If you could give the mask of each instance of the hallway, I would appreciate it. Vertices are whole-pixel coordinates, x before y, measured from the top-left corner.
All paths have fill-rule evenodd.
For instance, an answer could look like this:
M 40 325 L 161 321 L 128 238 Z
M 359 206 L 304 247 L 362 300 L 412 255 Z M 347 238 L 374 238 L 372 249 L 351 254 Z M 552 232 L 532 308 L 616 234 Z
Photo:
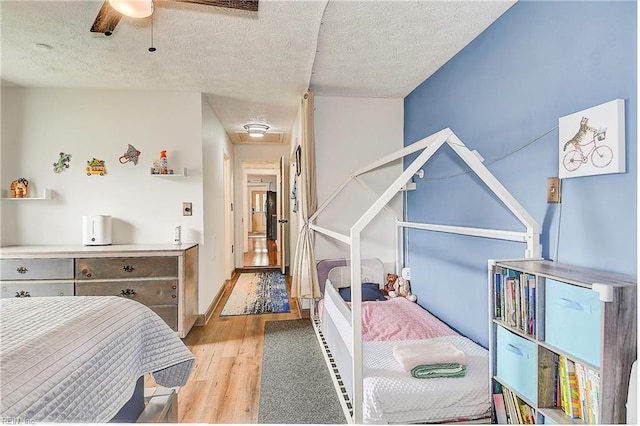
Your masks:
M 249 234 L 249 251 L 244 253 L 243 260 L 243 267 L 275 267 L 280 266 L 279 263 L 280 254 L 277 250 L 277 246 L 276 241 L 267 239 L 265 235 L 253 235 Z

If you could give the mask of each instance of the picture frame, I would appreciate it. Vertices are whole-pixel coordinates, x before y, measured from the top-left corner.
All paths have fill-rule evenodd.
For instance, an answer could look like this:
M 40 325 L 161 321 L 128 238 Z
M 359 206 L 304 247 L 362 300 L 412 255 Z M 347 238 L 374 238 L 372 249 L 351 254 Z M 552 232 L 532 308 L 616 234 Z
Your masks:
M 301 172 L 301 147 L 302 146 L 298 145 L 295 152 L 296 164 L 296 176 L 300 176 Z
M 567 178 L 616 173 L 622 173 L 626 172 L 625 149 L 625 122 L 624 117 L 625 107 L 623 99 L 617 99 L 559 118 L 559 172 L 558 176 L 562 179 Z

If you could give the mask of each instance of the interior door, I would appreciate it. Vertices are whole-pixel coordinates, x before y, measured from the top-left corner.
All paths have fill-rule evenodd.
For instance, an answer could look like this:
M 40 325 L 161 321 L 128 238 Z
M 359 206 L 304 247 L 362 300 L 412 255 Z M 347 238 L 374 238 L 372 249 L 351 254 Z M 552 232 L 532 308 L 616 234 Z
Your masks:
M 266 191 L 251 191 L 252 220 L 251 225 L 251 232 L 256 233 L 266 233 L 266 214 L 265 209 Z
M 286 184 L 288 176 L 288 172 L 285 167 L 285 160 L 283 155 L 280 160 L 280 184 L 279 191 L 280 195 L 278 207 L 279 214 L 278 219 L 278 233 L 279 235 L 278 242 L 279 253 L 280 257 L 279 262 L 281 269 L 281 271 L 284 275 L 286 267 L 287 251 L 289 241 L 288 232 L 288 189 Z
M 275 191 L 266 191 L 266 208 L 265 206 L 266 213 L 266 236 L 267 240 L 277 240 L 277 194 Z

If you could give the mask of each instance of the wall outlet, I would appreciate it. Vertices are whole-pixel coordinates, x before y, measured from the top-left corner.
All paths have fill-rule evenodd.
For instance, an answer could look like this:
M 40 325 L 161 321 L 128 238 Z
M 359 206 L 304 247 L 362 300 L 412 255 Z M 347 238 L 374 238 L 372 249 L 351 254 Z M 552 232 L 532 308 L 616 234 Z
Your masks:
M 547 203 L 560 203 L 561 182 L 558 177 L 550 177 L 547 181 Z
M 182 206 L 183 216 L 192 216 L 192 203 L 190 202 L 183 202 L 183 208 Z

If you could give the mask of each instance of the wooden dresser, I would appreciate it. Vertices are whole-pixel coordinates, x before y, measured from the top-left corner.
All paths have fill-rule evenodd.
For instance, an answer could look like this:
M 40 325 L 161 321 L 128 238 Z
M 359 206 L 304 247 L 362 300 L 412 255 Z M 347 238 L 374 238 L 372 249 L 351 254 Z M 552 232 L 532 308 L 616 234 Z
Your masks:
M 130 298 L 146 305 L 164 319 L 171 328 L 182 338 L 186 336 L 197 319 L 198 311 L 198 244 L 183 244 L 179 246 L 169 245 L 120 245 L 98 246 L 12 246 L 0 248 L 0 297 L 79 296 L 103 296 L 110 295 Z

